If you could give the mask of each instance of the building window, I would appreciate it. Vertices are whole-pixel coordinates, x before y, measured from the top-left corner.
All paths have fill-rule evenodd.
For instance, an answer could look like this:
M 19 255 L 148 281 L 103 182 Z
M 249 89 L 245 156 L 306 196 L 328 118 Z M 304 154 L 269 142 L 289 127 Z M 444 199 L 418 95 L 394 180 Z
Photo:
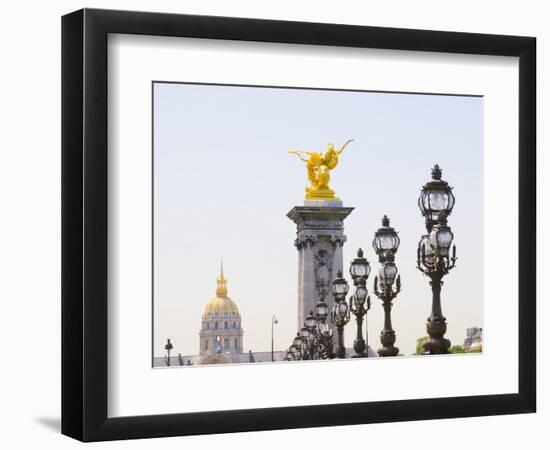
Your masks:
M 228 338 L 224 338 L 224 349 L 227 350 L 229 349 L 229 340 Z
M 236 328 L 236 323 L 234 320 L 233 324 L 233 328 Z
M 224 323 L 224 328 L 227 329 L 228 329 L 228 323 L 226 320 Z
M 236 337 L 235 339 L 235 349 L 237 349 L 238 348 L 237 339 Z
M 215 322 L 214 325 L 214 327 L 217 331 L 218 327 L 218 322 Z
M 207 322 L 206 325 L 206 329 L 209 330 L 209 322 Z
M 205 340 L 204 342 L 204 346 L 205 350 L 208 350 L 208 340 Z

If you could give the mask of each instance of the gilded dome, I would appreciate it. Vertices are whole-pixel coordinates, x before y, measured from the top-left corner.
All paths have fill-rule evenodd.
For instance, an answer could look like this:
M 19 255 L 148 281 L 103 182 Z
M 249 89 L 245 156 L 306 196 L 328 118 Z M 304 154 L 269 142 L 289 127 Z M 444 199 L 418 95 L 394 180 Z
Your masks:
M 209 301 L 204 310 L 204 316 L 234 316 L 239 315 L 239 311 L 237 306 L 235 302 L 228 297 L 217 296 Z
M 239 310 L 235 302 L 227 296 L 227 280 L 224 276 L 223 269 L 223 262 L 221 268 L 220 275 L 217 279 L 216 297 L 209 301 L 204 310 L 203 316 L 239 316 Z

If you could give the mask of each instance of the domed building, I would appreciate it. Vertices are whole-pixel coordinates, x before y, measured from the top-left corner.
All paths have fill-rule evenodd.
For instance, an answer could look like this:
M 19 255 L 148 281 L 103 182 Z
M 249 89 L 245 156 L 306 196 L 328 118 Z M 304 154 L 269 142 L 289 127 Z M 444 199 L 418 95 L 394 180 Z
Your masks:
M 224 276 L 222 262 L 220 270 L 220 275 L 217 279 L 216 297 L 210 300 L 205 307 L 202 319 L 202 324 L 199 336 L 200 345 L 199 352 L 202 362 L 207 364 L 208 356 L 215 355 L 229 354 L 233 355 L 243 353 L 243 330 L 241 326 L 241 316 L 236 303 L 228 296 L 227 285 L 227 280 Z

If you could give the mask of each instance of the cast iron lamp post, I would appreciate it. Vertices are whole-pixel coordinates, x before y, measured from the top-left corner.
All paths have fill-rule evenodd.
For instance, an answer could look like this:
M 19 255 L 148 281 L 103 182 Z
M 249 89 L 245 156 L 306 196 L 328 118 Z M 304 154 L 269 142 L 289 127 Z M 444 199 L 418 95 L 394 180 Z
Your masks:
M 356 316 L 357 330 L 356 338 L 354 342 L 352 358 L 365 357 L 369 356 L 366 350 L 366 343 L 362 333 L 363 318 L 367 313 L 371 305 L 366 286 L 366 282 L 371 270 L 369 262 L 364 258 L 362 249 L 360 248 L 357 253 L 357 257 L 351 262 L 350 269 L 350 274 L 353 278 L 355 289 L 355 293 L 349 300 L 351 312 Z
M 296 360 L 302 360 L 304 356 L 302 339 L 300 335 L 300 332 L 297 332 L 297 334 L 293 341 L 294 353 L 293 351 Z
M 392 301 L 397 295 L 401 289 L 400 275 L 397 275 L 397 268 L 394 262 L 396 253 L 398 249 L 400 241 L 396 231 L 390 225 L 390 220 L 385 214 L 382 220 L 382 227 L 377 230 L 373 241 L 373 247 L 379 259 L 381 265 L 378 276 L 375 277 L 374 284 L 374 292 L 383 301 L 384 315 L 384 327 L 381 333 L 380 338 L 382 346 L 378 351 L 379 356 L 383 357 L 390 356 L 395 356 L 400 352 L 398 348 L 394 346 L 396 340 L 395 333 L 392 327 L 391 316 Z M 393 286 L 395 282 L 395 289 Z
M 274 325 L 279 323 L 275 315 L 272 315 L 271 330 L 271 360 L 273 363 L 274 359 Z
M 283 361 L 292 361 L 294 360 L 294 356 L 289 348 L 286 352 L 286 354 L 284 358 L 283 357 Z
M 309 315 L 305 318 L 303 326 L 296 334 L 284 358 L 285 361 L 294 360 L 303 360 L 330 359 L 334 358 L 332 347 L 332 330 L 326 322 L 326 319 L 329 312 L 329 308 L 323 298 L 316 304 L 315 311 L 315 316 L 311 310 Z
M 332 328 L 326 323 L 326 319 L 329 313 L 329 308 L 327 303 L 326 303 L 323 298 L 316 304 L 315 310 L 315 314 L 317 322 L 316 328 L 317 338 L 319 346 L 318 354 L 320 359 L 332 359 L 335 357 L 333 347 L 333 339 Z
M 308 333 L 304 333 L 305 341 L 308 352 L 309 359 L 318 359 L 318 341 L 316 333 L 317 320 L 313 314 L 313 311 L 310 311 L 304 322 L 304 327 Z
M 167 343 L 164 348 L 167 352 L 167 356 L 165 356 L 165 362 L 167 366 L 170 366 L 171 364 L 170 353 L 173 348 L 173 346 L 171 342 L 171 339 L 167 339 Z
M 442 312 L 441 301 L 441 288 L 443 283 L 442 279 L 455 265 L 456 259 L 456 248 L 453 244 L 452 254 L 449 253 L 454 236 L 450 228 L 447 224 L 447 218 L 451 213 L 455 203 L 455 198 L 448 183 L 441 179 L 442 172 L 437 164 L 432 170 L 432 180 L 426 183 L 422 189 L 419 199 L 419 205 L 421 212 L 425 218 L 428 234 L 422 236 L 419 242 L 417 253 L 417 268 L 430 278 L 430 284 L 432 288 L 432 303 L 431 314 L 427 321 L 427 331 L 430 338 L 423 346 L 426 354 L 442 354 L 449 353 L 450 341 L 443 337 L 448 327 Z
M 349 288 L 347 281 L 342 276 L 342 272 L 338 271 L 337 277 L 332 284 L 332 293 L 335 300 L 335 303 L 331 312 L 331 321 L 337 328 L 338 337 L 337 348 L 335 354 L 336 358 L 345 358 L 345 349 L 343 333 L 344 327 L 350 320 L 350 311 L 346 299 Z
M 294 361 L 297 360 L 296 355 L 296 347 L 292 344 L 289 348 L 288 352 L 290 355 L 290 360 Z
M 305 325 L 299 330 L 298 335 L 301 339 L 302 359 L 307 360 L 314 359 L 312 353 L 312 349 L 310 343 L 310 334 L 309 330 Z

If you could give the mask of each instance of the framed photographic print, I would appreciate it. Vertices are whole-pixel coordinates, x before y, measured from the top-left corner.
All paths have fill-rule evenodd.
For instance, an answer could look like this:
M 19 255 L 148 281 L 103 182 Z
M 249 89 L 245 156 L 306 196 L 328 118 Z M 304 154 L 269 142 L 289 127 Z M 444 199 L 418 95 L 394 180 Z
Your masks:
M 84 9 L 62 17 L 62 162 L 63 166 L 62 433 L 84 441 L 91 441 L 535 412 L 536 198 L 535 38 L 311 23 Z

